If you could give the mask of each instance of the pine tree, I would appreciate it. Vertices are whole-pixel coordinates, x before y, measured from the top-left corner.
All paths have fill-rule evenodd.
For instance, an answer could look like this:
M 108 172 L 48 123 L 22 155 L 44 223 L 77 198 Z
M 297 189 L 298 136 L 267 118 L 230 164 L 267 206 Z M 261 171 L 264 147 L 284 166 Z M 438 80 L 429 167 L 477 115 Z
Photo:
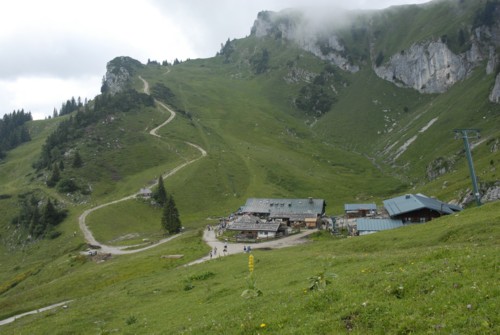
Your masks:
M 164 207 L 161 221 L 162 227 L 168 232 L 166 233 L 172 234 L 179 233 L 181 229 L 181 223 L 178 211 L 176 207 L 175 202 L 172 196 L 169 196 L 167 201 Z
M 45 229 L 45 228 L 42 222 L 40 213 L 37 206 L 33 208 L 33 210 L 32 215 L 29 222 L 29 232 L 34 238 L 38 237 L 42 235 Z
M 59 164 L 55 164 L 54 163 L 51 177 L 48 179 L 46 183 L 48 187 L 54 187 L 60 179 L 60 171 L 58 165 Z
M 81 157 L 78 151 L 76 151 L 73 161 L 72 167 L 73 166 L 75 168 L 79 168 L 83 166 L 83 162 Z
M 158 180 L 158 184 L 157 189 L 154 195 L 154 200 L 155 198 L 156 202 L 162 206 L 165 206 L 167 202 L 167 193 L 164 185 L 163 178 L 160 174 L 160 176 Z
M 42 221 L 45 227 L 49 226 L 53 226 L 57 224 L 58 222 L 58 213 L 56 209 L 52 203 L 50 199 L 49 199 L 46 204 L 43 211 L 42 216 Z
M 102 79 L 101 92 L 103 94 L 108 93 L 109 89 L 109 87 L 107 83 L 106 78 L 104 75 Z

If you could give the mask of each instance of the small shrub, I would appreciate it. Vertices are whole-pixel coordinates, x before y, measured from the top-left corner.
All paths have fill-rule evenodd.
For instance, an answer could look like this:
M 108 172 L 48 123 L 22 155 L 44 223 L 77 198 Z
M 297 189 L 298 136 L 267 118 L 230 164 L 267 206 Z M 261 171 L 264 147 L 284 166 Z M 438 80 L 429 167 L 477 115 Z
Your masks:
M 199 281 L 208 279 L 216 275 L 214 273 L 210 271 L 207 271 L 202 273 L 190 276 L 188 280 L 191 281 Z
M 309 277 L 309 290 L 313 291 L 314 290 L 322 291 L 323 290 L 327 288 L 325 287 L 331 283 L 331 280 L 328 278 L 333 278 L 337 276 L 334 274 L 328 274 L 323 271 L 324 272 L 321 272 L 316 275 Z
M 72 193 L 78 190 L 79 188 L 78 186 L 73 179 L 63 179 L 58 183 L 57 187 L 58 191 L 62 193 Z
M 50 239 L 54 239 L 60 236 L 62 233 L 59 231 L 57 231 L 53 230 L 49 232 L 47 236 Z
M 70 266 L 74 266 L 76 264 L 83 264 L 88 261 L 87 257 L 81 254 L 77 254 L 79 255 L 73 256 L 71 257 L 70 262 Z
M 133 315 L 129 316 L 126 320 L 126 324 L 129 325 L 135 324 L 137 322 L 137 318 L 134 316 Z
M 404 297 L 405 293 L 404 286 L 402 285 L 397 285 L 399 286 L 395 287 L 390 286 L 386 288 L 386 292 L 394 296 L 398 299 L 402 299 Z

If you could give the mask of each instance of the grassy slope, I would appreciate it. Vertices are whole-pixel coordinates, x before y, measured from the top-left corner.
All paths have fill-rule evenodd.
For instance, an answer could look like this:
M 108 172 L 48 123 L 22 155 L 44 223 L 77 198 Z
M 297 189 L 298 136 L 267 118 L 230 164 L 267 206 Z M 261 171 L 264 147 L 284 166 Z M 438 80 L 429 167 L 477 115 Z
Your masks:
M 392 55 L 408 48 L 417 41 L 428 40 L 435 40 L 444 36 L 448 37 L 448 43 L 455 53 L 464 52 L 463 48 L 469 46 L 459 46 L 457 41 L 459 29 L 463 29 L 467 33 L 469 25 L 472 25 L 476 11 L 484 6 L 484 2 L 480 1 L 452 1 L 438 1 L 422 6 L 415 5 L 403 6 L 396 6 L 392 8 L 378 13 L 374 16 L 373 27 L 374 34 L 378 42 L 375 48 L 375 54 L 381 50 L 387 59 Z
M 95 212 L 88 216 L 86 222 L 96 239 L 106 244 L 117 245 L 130 245 L 144 243 L 144 239 L 151 241 L 156 241 L 165 236 L 159 223 L 161 219 L 161 208 L 152 208 L 147 202 L 134 199 L 109 206 Z
M 327 141 L 340 144 L 370 156 L 377 156 L 392 164 L 390 171 L 407 181 L 417 185 L 420 190 L 429 192 L 444 199 L 457 199 L 470 184 L 462 150 L 463 142 L 453 140 L 453 128 L 480 128 L 483 137 L 488 139 L 476 148 L 475 161 L 481 182 L 491 184 L 498 180 L 495 171 L 496 160 L 494 152 L 490 152 L 491 142 L 500 136 L 497 125 L 500 114 L 500 106 L 488 102 L 488 95 L 494 85 L 494 75 L 486 75 L 484 66 L 480 66 L 464 81 L 455 85 L 446 93 L 439 95 L 421 95 L 410 89 L 400 89 L 389 83 L 381 80 L 369 69 L 370 62 L 366 60 L 368 52 L 367 23 L 360 22 L 338 33 L 347 44 L 347 50 L 354 50 L 358 56 L 364 52 L 361 72 L 349 78 L 350 88 L 340 94 L 339 101 L 316 127 L 319 133 L 331 137 Z M 385 59 L 419 41 L 433 40 L 446 35 L 449 47 L 458 54 L 470 48 L 469 42 L 459 47 L 457 40 L 460 28 L 467 33 L 477 11 L 484 3 L 469 1 L 437 1 L 423 6 L 400 6 L 375 14 L 370 29 L 374 42 L 372 56 L 383 50 Z M 452 166 L 453 174 L 444 176 L 429 186 L 425 176 L 427 165 L 440 157 L 453 158 L 457 163 Z M 392 154 L 408 140 L 416 135 L 418 139 L 393 163 L 383 149 L 393 146 Z M 424 133 L 419 132 L 434 118 L 438 120 Z M 445 181 L 452 187 L 441 188 Z
M 182 136 L 175 127 L 165 128 L 166 135 L 181 136 L 204 147 L 210 153 L 207 158 L 197 163 L 196 168 L 181 171 L 178 177 L 167 181 L 167 188 L 171 189 L 185 214 L 196 209 L 205 216 L 221 215 L 237 209 L 249 197 L 305 197 L 309 196 L 325 198 L 330 205 L 330 211 L 339 211 L 342 205 L 342 199 L 356 197 L 360 199 L 381 198 L 401 186 L 398 182 L 383 175 L 362 155 L 347 151 L 336 145 L 325 144 L 306 123 L 306 118 L 296 111 L 291 102 L 301 85 L 287 85 L 282 78 L 288 70 L 282 65 L 289 60 L 300 59 L 298 66 L 306 66 L 313 63 L 311 56 L 292 48 L 269 41 L 262 41 L 271 53 L 271 72 L 255 76 L 240 58 L 252 56 L 253 49 L 261 47 L 253 37 L 236 43 L 237 53 L 230 64 L 222 64 L 221 59 L 191 61 L 174 67 L 167 73 L 151 69 L 142 75 L 152 83 L 162 82 L 176 93 L 179 106 L 193 115 L 193 127 L 187 130 L 183 127 Z M 319 72 L 323 68 L 316 63 L 312 69 Z M 363 175 L 363 180 L 358 179 L 357 175 Z M 348 186 L 344 183 L 346 179 L 350 180 Z
M 195 235 L 185 237 L 151 251 L 119 258 L 100 264 L 77 261 L 70 257 L 61 258 L 44 268 L 34 282 L 28 280 L 5 294 L 0 302 L 1 310 L 8 314 L 67 299 L 76 299 L 67 309 L 24 318 L 2 328 L 8 333 L 38 334 L 50 331 L 55 334 L 76 334 L 93 332 L 146 333 L 161 332 L 187 334 L 254 334 L 258 333 L 303 334 L 322 334 L 351 332 L 355 334 L 378 333 L 424 333 L 433 332 L 479 334 L 496 334 L 500 329 L 500 321 L 496 312 L 499 301 L 498 270 L 499 202 L 427 223 L 352 239 L 333 239 L 325 235 L 316 236 L 312 243 L 289 249 L 266 251 L 255 250 L 257 287 L 263 291 L 263 296 L 249 300 L 239 297 L 246 287 L 247 255 L 241 254 L 186 268 L 177 266 L 191 259 L 167 260 L 159 258 L 164 254 L 188 253 L 195 257 L 205 251 Z M 336 275 L 324 291 L 308 291 L 308 278 L 323 272 Z M 48 281 L 53 275 L 67 273 L 56 281 Z
M 100 265 L 86 262 L 76 255 L 82 244 L 82 236 L 73 237 L 79 214 L 91 204 L 70 207 L 70 216 L 58 229 L 64 233 L 58 239 L 25 246 L 12 244 L 13 229 L 8 223 L 16 211 L 16 194 L 29 188 L 41 190 L 63 200 L 67 199 L 44 187 L 40 179 L 34 182 L 31 168 L 45 137 L 58 120 L 33 122 L 35 140 L 10 152 L 8 161 L 0 167 L 1 194 L 10 193 L 14 198 L 1 200 L 0 288 L 13 287 L 0 295 L 0 310 L 4 317 L 69 298 L 78 298 L 78 307 L 53 316 L 37 316 L 7 327 L 6 331 L 37 333 L 57 323 L 61 333 L 77 332 L 82 327 L 136 333 L 147 327 L 182 332 L 213 333 L 238 329 L 243 333 L 255 333 L 260 323 L 266 322 L 271 333 L 323 333 L 332 327 L 340 331 L 352 326 L 360 333 L 390 329 L 396 332 L 429 332 L 438 329 L 494 333 L 499 321 L 492 315 L 498 294 L 490 285 L 492 272 L 497 276 L 498 205 L 484 207 L 440 226 L 432 224 L 350 241 L 319 241 L 312 246 L 256 255 L 264 270 L 259 275 L 259 287 L 266 293 L 262 299 L 250 302 L 236 299 L 244 288 L 246 260 L 241 256 L 194 268 L 173 270 L 177 265 L 205 254 L 207 250 L 195 233 L 144 254 L 122 257 Z M 187 139 L 204 147 L 210 154 L 166 181 L 167 190 L 175 195 L 184 222 L 190 227 L 204 226 L 208 217 L 223 215 L 238 208 L 249 196 L 315 196 L 327 199 L 329 214 L 338 213 L 345 201 L 377 201 L 389 195 L 405 191 L 404 185 L 375 168 L 362 154 L 370 155 L 398 139 L 397 131 L 379 136 L 378 132 L 388 129 L 384 114 L 416 132 L 437 115 L 440 120 L 403 155 L 399 165 L 410 162 L 410 169 L 396 171 L 413 179 L 420 179 L 428 161 L 461 149 L 461 141 L 453 141 L 445 127 L 480 126 L 489 138 L 497 138 L 498 107 L 484 102 L 493 79 L 476 70 L 471 78 L 441 96 L 422 96 L 382 81 L 365 68 L 357 75 L 346 76 L 350 86 L 339 93 L 339 101 L 325 117 L 311 129 L 307 119 L 295 110 L 291 102 L 301 85 L 285 85 L 282 79 L 287 70 L 281 65 L 290 60 L 297 61 L 299 66 L 319 73 L 324 66 L 306 53 L 265 41 L 263 45 L 271 51 L 271 73 L 254 76 L 243 60 L 262 48 L 250 38 L 237 42 L 240 53 L 231 64 L 223 64 L 220 58 L 187 62 L 169 69 L 148 67 L 140 73 L 151 82 L 163 82 L 176 93 L 180 107 L 194 115 L 193 121 L 179 115 L 172 125 L 161 130 L 162 139 L 151 138 L 146 132 L 163 121 L 167 115 L 160 109 L 122 115 L 110 124 L 96 127 L 85 141 L 78 144 L 86 165 L 78 173 L 92 181 L 94 203 L 100 203 L 133 193 L 163 172 L 200 153 L 182 142 Z M 134 205 L 121 211 L 119 206 L 92 214 L 111 221 L 101 235 L 109 241 L 124 234 L 114 232 L 115 225 L 155 237 L 154 212 Z M 456 171 L 418 189 L 449 200 L 470 183 L 464 160 L 457 162 Z M 478 171 L 485 180 L 499 180 L 494 169 L 498 161 L 485 142 L 474 151 Z M 339 275 L 326 294 L 303 294 L 307 278 L 325 269 Z M 213 279 L 196 284 L 195 291 L 183 292 L 185 278 L 207 271 L 217 273 Z M 142 222 L 138 227 L 123 221 L 133 209 Z M 160 261 L 159 255 L 168 254 L 186 254 L 186 260 Z M 466 320 L 463 308 L 465 302 L 474 308 Z M 134 315 L 138 320 L 127 329 L 125 320 Z M 426 278 L 425 284 L 416 281 L 418 277 Z M 166 314 L 158 310 L 178 311 Z M 103 143 L 91 142 L 101 137 Z M 138 79 L 136 89 L 143 88 Z M 459 267 L 446 267 L 452 262 Z

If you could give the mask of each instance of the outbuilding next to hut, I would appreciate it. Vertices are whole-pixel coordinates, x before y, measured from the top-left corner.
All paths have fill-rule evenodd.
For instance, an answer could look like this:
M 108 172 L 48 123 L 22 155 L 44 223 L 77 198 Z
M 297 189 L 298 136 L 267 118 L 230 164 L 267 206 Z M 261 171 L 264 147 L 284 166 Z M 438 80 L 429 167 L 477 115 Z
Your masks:
M 397 219 L 402 220 L 403 223 L 419 223 L 426 222 L 443 215 L 453 214 L 462 210 L 461 206 L 445 203 L 437 199 L 428 197 L 422 194 L 407 194 L 402 196 L 397 197 L 383 201 L 385 208 L 392 219 Z
M 238 240 L 249 240 L 262 239 L 275 238 L 277 235 L 280 228 L 280 223 L 259 223 L 235 222 L 227 226 L 226 230 L 238 231 L 241 233 L 235 237 Z
M 375 203 L 371 203 L 367 204 L 345 204 L 344 207 L 345 214 L 348 219 L 353 218 L 357 218 L 371 216 L 376 215 L 377 211 L 377 207 Z
M 141 197 L 147 199 L 151 198 L 153 193 L 151 189 L 147 188 L 141 188 L 137 195 L 139 197 Z
M 370 234 L 384 230 L 388 230 L 398 228 L 404 225 L 401 220 L 396 220 L 384 218 L 375 219 L 369 218 L 371 219 L 365 218 L 357 218 L 356 221 L 356 225 L 357 235 L 365 235 Z

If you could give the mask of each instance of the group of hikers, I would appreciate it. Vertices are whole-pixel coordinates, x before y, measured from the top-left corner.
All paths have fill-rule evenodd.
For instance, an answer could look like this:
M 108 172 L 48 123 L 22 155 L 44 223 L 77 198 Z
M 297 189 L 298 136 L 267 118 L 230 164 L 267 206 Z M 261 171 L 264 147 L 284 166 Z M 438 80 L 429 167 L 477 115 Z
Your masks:
M 209 254 L 209 258 L 211 259 L 218 256 L 219 256 L 220 258 L 221 254 L 218 254 L 218 251 L 217 246 L 214 246 L 212 250 L 210 250 Z M 223 227 L 218 226 L 214 228 L 213 226 L 207 225 L 206 229 L 209 231 L 214 231 L 214 232 L 217 237 L 217 233 L 223 229 Z M 222 256 L 227 256 L 228 254 L 228 248 L 227 239 L 225 239 L 222 252 Z M 250 253 L 252 250 L 251 246 L 248 246 L 244 245 L 243 248 L 243 252 L 246 253 Z

